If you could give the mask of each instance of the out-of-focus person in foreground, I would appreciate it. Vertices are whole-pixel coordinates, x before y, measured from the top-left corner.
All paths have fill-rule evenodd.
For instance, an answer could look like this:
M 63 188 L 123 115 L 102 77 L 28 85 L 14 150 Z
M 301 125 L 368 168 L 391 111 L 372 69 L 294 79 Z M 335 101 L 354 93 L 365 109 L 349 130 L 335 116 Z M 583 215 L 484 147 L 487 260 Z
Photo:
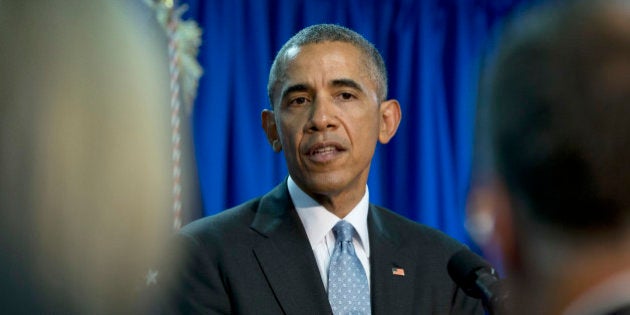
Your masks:
M 472 191 L 470 213 L 479 243 L 486 252 L 500 254 L 511 291 L 509 308 L 513 314 L 565 314 L 569 315 L 630 314 L 630 1 L 597 1 L 590 0 L 552 3 L 531 10 L 512 23 L 504 34 L 493 63 L 486 73 L 481 95 L 478 158 L 479 175 Z
M 139 1 L 0 1 L 0 257 L 0 314 L 138 314 L 144 312 L 143 287 L 157 278 L 148 271 L 154 261 L 164 262 L 165 245 L 171 233 L 170 210 L 171 182 L 168 81 L 168 65 L 164 35 L 150 9 Z

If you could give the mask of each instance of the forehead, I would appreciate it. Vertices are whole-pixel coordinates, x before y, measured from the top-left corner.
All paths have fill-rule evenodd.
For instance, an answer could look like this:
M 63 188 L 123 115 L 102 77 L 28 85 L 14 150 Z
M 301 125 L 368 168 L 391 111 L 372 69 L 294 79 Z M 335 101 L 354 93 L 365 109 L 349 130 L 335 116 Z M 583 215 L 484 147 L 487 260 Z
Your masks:
M 335 70 L 335 68 L 343 67 L 347 70 L 365 71 L 368 70 L 368 58 L 356 47 L 350 43 L 325 41 L 320 43 L 309 44 L 299 47 L 295 46 L 288 49 L 285 56 L 285 64 L 284 71 L 287 73 L 294 72 L 304 67 L 314 67 L 319 68 L 326 67 L 326 70 Z
M 290 47 L 284 53 L 278 60 L 275 79 L 270 87 L 270 98 L 273 106 L 278 104 L 283 90 L 288 86 L 296 84 L 302 84 L 306 85 L 317 83 L 339 79 L 350 79 L 360 84 L 366 93 L 376 95 L 378 88 L 378 80 L 375 72 L 376 68 L 368 54 L 364 51 L 350 43 L 335 41 L 322 42 Z
M 377 83 L 373 73 L 369 57 L 360 49 L 349 43 L 329 41 L 325 42 L 292 47 L 288 49 L 284 56 L 282 72 L 275 86 L 275 94 L 278 98 L 286 87 L 296 84 L 301 84 L 312 87 L 330 85 L 336 80 L 351 80 L 356 82 L 364 92 L 371 95 L 376 93 Z

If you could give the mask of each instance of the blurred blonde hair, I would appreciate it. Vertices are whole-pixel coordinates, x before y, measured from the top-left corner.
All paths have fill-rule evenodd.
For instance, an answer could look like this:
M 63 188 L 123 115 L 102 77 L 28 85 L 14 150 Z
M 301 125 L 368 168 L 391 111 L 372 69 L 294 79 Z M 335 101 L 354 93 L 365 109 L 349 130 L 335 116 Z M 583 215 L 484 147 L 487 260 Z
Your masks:
M 5 257 L 8 265 L 19 267 L 25 277 L 16 284 L 36 291 L 31 294 L 39 302 L 62 306 L 68 312 L 96 314 L 136 313 L 137 293 L 143 290 L 144 276 L 154 262 L 165 262 L 166 243 L 170 233 L 170 175 L 168 79 L 165 41 L 149 10 L 139 1 L 0 1 L 0 161 L 0 192 L 3 247 L 16 251 Z M 10 303 L 11 296 L 2 296 Z

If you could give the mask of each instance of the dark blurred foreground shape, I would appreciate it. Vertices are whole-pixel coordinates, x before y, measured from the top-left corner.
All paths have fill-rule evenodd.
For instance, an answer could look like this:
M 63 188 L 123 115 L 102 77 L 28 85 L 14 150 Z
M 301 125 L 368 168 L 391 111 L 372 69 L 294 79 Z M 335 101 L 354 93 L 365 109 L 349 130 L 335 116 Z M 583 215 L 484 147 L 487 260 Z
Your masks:
M 472 230 L 487 255 L 500 257 L 511 284 L 511 309 L 514 314 L 630 314 L 630 1 L 597 1 L 589 0 L 552 3 L 529 12 L 510 25 L 504 35 L 491 67 L 487 69 L 482 86 L 476 161 L 476 176 L 471 195 L 470 212 Z

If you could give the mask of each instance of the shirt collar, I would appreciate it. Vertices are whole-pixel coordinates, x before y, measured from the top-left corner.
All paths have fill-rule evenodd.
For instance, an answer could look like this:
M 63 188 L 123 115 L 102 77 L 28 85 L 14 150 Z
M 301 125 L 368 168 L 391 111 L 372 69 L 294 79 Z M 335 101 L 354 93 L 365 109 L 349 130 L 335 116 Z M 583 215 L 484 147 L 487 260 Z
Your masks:
M 294 205 L 307 234 L 310 243 L 313 249 L 321 242 L 334 226 L 341 219 L 326 209 L 297 186 L 289 175 L 287 182 L 288 190 Z M 359 237 L 359 240 L 369 258 L 369 240 L 367 224 L 367 218 L 369 206 L 369 192 L 366 184 L 365 194 L 344 219 L 353 225 Z
M 607 314 L 620 307 L 627 305 L 630 301 L 627 294 L 630 286 L 630 268 L 610 277 L 581 295 L 568 306 L 563 313 L 564 315 L 593 314 Z

